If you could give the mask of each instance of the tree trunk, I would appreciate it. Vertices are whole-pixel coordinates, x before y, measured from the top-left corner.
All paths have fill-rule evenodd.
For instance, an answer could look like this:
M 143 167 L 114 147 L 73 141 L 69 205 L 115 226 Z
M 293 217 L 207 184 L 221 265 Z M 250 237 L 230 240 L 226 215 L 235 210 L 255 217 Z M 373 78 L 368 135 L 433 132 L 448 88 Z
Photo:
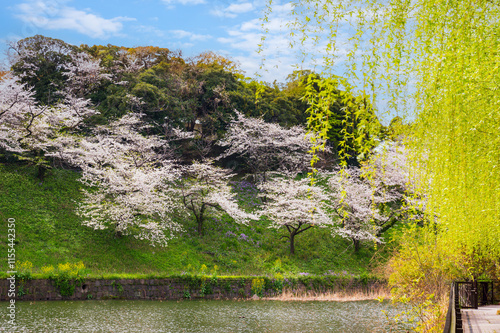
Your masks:
M 203 224 L 201 219 L 198 219 L 197 222 L 197 231 L 199 236 L 202 236 L 203 234 Z
M 293 233 L 290 233 L 290 239 L 289 237 L 290 243 L 290 255 L 294 255 L 295 251 L 294 240 L 295 234 L 296 236 L 295 232 L 291 232 Z
M 197 217 L 197 227 L 198 235 L 201 236 L 204 234 L 203 225 L 204 216 L 205 204 L 202 204 L 199 215 L 195 217 Z
M 358 252 L 360 248 L 360 241 L 357 239 L 351 239 L 353 240 L 354 248 L 354 252 L 357 253 L 358 253 Z
M 196 216 L 196 223 L 198 223 L 198 236 L 203 236 L 203 213 L 205 213 L 205 204 L 202 204 L 200 210 L 200 212 L 197 216 L 193 205 L 193 208 L 194 216 Z
M 47 169 L 42 165 L 38 165 L 37 171 L 37 175 L 36 177 L 42 182 L 43 182 L 46 174 Z

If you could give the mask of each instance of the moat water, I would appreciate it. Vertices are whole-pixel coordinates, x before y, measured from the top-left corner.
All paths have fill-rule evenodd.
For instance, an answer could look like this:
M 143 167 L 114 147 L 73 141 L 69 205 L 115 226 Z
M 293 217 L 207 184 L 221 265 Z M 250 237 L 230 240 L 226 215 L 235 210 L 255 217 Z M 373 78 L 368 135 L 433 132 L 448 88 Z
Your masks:
M 108 301 L 58 301 L 16 302 L 16 323 L 18 327 L 14 332 L 133 332 L 265 332 L 334 332 L 353 333 L 399 331 L 404 332 L 404 329 L 390 326 L 387 318 L 395 315 L 397 310 L 387 302 L 370 301 L 328 302 L 311 301 L 305 302 L 259 301 L 210 301 L 206 300 L 192 301 L 136 301 L 110 300 Z M 0 332 L 10 332 L 10 326 L 7 322 L 7 302 L 0 302 L 2 317 L 0 327 Z

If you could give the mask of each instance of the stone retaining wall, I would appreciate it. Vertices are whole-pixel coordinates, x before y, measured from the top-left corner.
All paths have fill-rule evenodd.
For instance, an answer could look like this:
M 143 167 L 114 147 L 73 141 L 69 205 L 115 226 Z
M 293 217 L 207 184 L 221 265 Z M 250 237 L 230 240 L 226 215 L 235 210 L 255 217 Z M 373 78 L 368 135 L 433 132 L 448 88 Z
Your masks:
M 122 299 L 177 300 L 185 298 L 225 299 L 246 298 L 251 297 L 255 292 L 255 285 L 259 286 L 257 279 L 261 282 L 260 296 L 271 296 L 280 293 L 283 286 L 282 282 L 277 284 L 275 279 L 252 277 L 237 278 L 230 277 L 183 277 L 159 279 L 85 279 L 81 281 L 71 281 L 74 288 L 73 294 L 63 296 L 53 281 L 46 279 L 39 279 L 23 281 L 16 281 L 16 300 L 87 300 Z M 370 290 L 384 285 L 384 281 L 360 281 L 351 279 L 339 281 L 335 284 L 330 283 L 325 286 L 302 281 L 296 281 L 289 285 L 284 284 L 285 288 L 320 289 L 324 291 L 333 289 L 340 290 Z M 8 301 L 9 280 L 3 279 L 0 282 L 0 301 Z

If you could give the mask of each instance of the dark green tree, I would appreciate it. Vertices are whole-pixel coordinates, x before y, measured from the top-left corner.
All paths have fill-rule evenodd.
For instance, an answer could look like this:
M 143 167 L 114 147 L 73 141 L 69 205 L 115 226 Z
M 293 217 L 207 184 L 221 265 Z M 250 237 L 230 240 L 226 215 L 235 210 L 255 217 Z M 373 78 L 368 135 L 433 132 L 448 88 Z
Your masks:
M 75 52 L 77 48 L 60 40 L 42 36 L 43 35 L 35 35 L 35 36 L 22 39 L 9 45 L 9 58 L 13 73 L 21 77 L 21 82 L 26 84 L 30 87 L 34 88 L 35 94 L 35 99 L 42 104 L 54 104 L 60 97 L 58 91 L 62 89 L 66 81 L 64 65 L 71 61 L 71 53 Z

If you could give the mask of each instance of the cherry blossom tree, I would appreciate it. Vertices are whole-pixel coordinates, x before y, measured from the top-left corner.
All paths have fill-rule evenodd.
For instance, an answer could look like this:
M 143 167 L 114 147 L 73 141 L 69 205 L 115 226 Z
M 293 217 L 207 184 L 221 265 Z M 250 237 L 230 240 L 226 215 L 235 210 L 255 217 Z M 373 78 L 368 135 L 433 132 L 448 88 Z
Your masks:
M 203 234 L 204 220 L 207 214 L 220 215 L 226 213 L 238 223 L 247 223 L 250 219 L 255 220 L 259 219 L 259 214 L 248 213 L 238 207 L 234 194 L 228 182 L 234 175 L 229 170 L 214 166 L 212 161 L 208 160 L 202 163 L 195 161 L 192 165 L 188 166 L 183 169 L 184 175 L 183 180 L 180 184 L 180 192 L 184 206 L 191 215 L 193 215 L 197 223 L 197 230 L 199 235 Z
M 339 170 L 328 176 L 332 206 L 340 218 L 340 224 L 334 230 L 334 234 L 351 239 L 356 253 L 359 249 L 362 241 L 382 242 L 382 234 L 396 223 L 403 210 L 403 204 L 409 180 L 406 165 L 406 157 L 404 148 L 393 143 L 388 143 L 378 150 L 362 168 L 352 167 Z
M 395 215 L 408 220 L 416 220 L 421 222 L 424 218 L 424 213 L 427 208 L 427 197 L 420 187 L 423 187 L 422 181 L 414 171 L 410 175 L 410 171 L 415 169 L 409 165 L 408 151 L 405 145 L 397 141 L 386 141 L 383 145 L 379 146 L 376 152 L 372 157 L 370 161 L 371 169 L 375 171 L 376 186 L 383 195 L 389 194 L 389 198 L 392 196 L 397 204 L 391 207 Z M 381 230 L 382 232 L 393 226 L 393 224 L 386 224 Z
M 78 207 L 77 213 L 84 218 L 83 224 L 96 229 L 113 228 L 117 236 L 132 235 L 139 239 L 147 239 L 153 244 L 164 245 L 182 229 L 181 225 L 174 221 L 174 216 L 183 208 L 177 199 L 177 193 L 173 185 L 182 175 L 169 156 L 168 142 L 154 135 L 144 136 L 139 133 L 148 127 L 143 124 L 138 114 L 128 114 L 106 126 L 97 126 L 90 137 L 66 137 L 60 141 L 59 157 L 81 168 L 82 172 L 81 182 L 88 186 L 89 190 L 83 190 L 84 198 Z
M 270 227 L 278 229 L 286 229 L 289 235 L 285 236 L 289 241 L 290 253 L 292 256 L 295 252 L 295 237 L 314 226 L 323 227 L 333 226 L 334 222 L 327 200 L 329 199 L 328 195 L 319 186 L 311 186 L 309 179 L 295 180 L 289 178 L 275 177 L 257 187 L 261 190 L 261 196 L 266 198 L 262 214 L 268 217 L 271 221 Z
M 366 241 L 381 242 L 381 239 L 377 236 L 379 228 L 374 220 L 386 220 L 386 217 L 381 215 L 377 208 L 380 198 L 376 191 L 372 188 L 371 184 L 362 177 L 362 172 L 359 168 L 351 167 L 340 172 L 333 174 L 329 181 L 334 210 L 335 210 L 340 219 L 340 224 L 334 229 L 334 233 L 342 237 L 351 239 L 353 243 L 355 252 L 359 250 L 361 241 Z
M 195 217 L 198 227 L 198 232 L 202 235 L 204 219 L 208 213 L 219 215 L 225 212 L 239 223 L 244 223 L 249 219 L 258 219 L 258 216 L 239 209 L 227 179 L 233 176 L 229 171 L 213 166 L 211 162 L 201 163 L 197 162 L 190 166 L 180 167 L 172 159 L 173 154 L 166 140 L 154 135 L 143 136 L 139 134 L 150 127 L 141 122 L 139 114 L 128 114 L 106 126 L 97 126 L 92 136 L 79 138 L 67 137 L 60 141 L 58 157 L 80 167 L 83 171 L 81 181 L 92 189 L 84 191 L 85 198 L 79 206 L 78 212 L 84 219 L 84 224 L 95 229 L 114 228 L 117 235 L 131 234 L 138 238 L 164 245 L 182 229 L 181 225 L 174 220 L 174 216 L 181 216 L 184 212 Z M 169 130 L 171 141 L 173 136 L 181 139 L 192 137 L 192 133 L 186 133 L 173 128 Z
M 409 174 L 407 151 L 404 145 L 398 142 L 386 141 L 377 147 L 366 167 L 367 170 L 374 170 L 375 174 L 376 185 L 390 191 L 394 194 L 401 195 L 407 187 L 412 181 Z
M 51 165 L 45 156 L 54 151 L 57 140 L 61 135 L 79 131 L 84 119 L 99 113 L 92 108 L 89 100 L 75 97 L 66 93 L 62 93 L 62 97 L 58 103 L 49 106 L 41 104 L 35 100 L 33 90 L 19 82 L 19 77 L 9 75 L 0 82 L 0 146 L 7 151 L 14 153 L 20 158 L 28 161 L 38 167 L 38 178 L 43 180 L 46 171 Z
M 25 85 L 18 83 L 11 75 L 6 74 L 0 82 L 0 147 L 7 151 L 20 153 L 24 150 L 21 141 L 28 133 L 24 124 L 31 118 L 35 118 L 38 113 L 43 112 L 37 108 L 34 100 L 32 91 L 24 89 Z
M 86 96 L 100 86 L 102 82 L 112 79 L 112 75 L 105 73 L 105 69 L 100 66 L 101 61 L 98 59 L 93 59 L 88 53 L 80 52 L 70 55 L 71 60 L 61 66 L 64 71 L 63 74 L 66 78 L 65 90 L 75 96 L 83 97 Z
M 255 176 L 266 180 L 266 172 L 279 170 L 279 171 L 291 173 L 303 171 L 307 169 L 311 157 L 308 153 L 311 147 L 309 140 L 303 127 L 295 126 L 288 129 L 276 124 L 264 122 L 262 119 L 246 117 L 236 110 L 236 115 L 230 123 L 225 137 L 217 143 L 221 146 L 228 148 L 219 158 L 223 158 L 233 155 L 238 155 L 245 159 L 247 165 Z

